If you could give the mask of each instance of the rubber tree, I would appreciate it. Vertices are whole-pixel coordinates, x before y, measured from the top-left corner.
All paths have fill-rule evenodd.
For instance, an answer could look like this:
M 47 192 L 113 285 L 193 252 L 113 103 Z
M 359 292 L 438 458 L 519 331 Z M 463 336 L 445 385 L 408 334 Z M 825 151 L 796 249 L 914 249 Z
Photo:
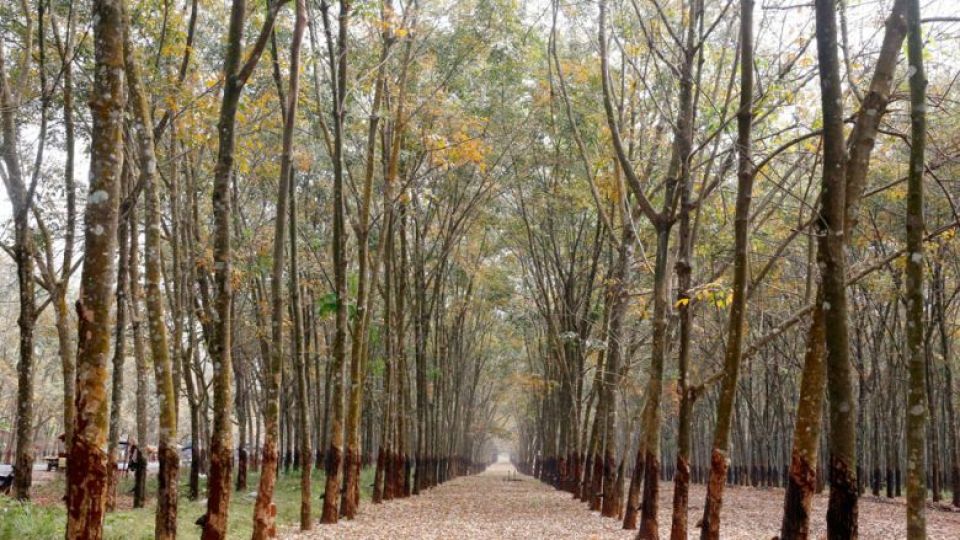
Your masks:
M 242 91 L 258 63 L 272 31 L 278 11 L 289 0 L 273 0 L 269 4 L 258 36 L 244 59 L 243 33 L 246 16 L 246 0 L 234 0 L 231 6 L 224 65 L 224 82 L 217 128 L 218 136 L 218 147 L 213 186 L 215 294 L 214 303 L 215 320 L 209 328 L 208 342 L 214 367 L 213 387 L 214 401 L 213 429 L 211 435 L 210 460 L 206 522 L 201 537 L 205 540 L 217 540 L 226 538 L 231 484 L 233 453 L 232 424 L 231 419 L 233 408 L 232 369 L 232 305 L 233 301 L 231 228 L 232 222 L 231 178 L 233 174 L 236 117 Z
M 404 334 L 402 320 L 403 314 L 396 311 L 394 307 L 402 305 L 400 286 L 401 277 L 397 275 L 396 249 L 398 224 L 395 211 L 394 188 L 398 178 L 401 146 L 404 139 L 405 119 L 406 84 L 414 41 L 409 34 L 405 39 L 400 75 L 396 84 L 399 88 L 397 97 L 391 100 L 390 85 L 384 85 L 384 109 L 389 112 L 381 128 L 382 152 L 386 163 L 382 196 L 384 210 L 383 227 L 385 231 L 383 243 L 384 284 L 382 289 L 384 346 L 385 352 L 385 398 L 387 402 L 381 434 L 381 452 L 383 459 L 378 456 L 378 472 L 382 475 L 375 482 L 373 502 L 402 497 L 403 443 L 402 425 L 404 413 L 401 409 L 403 374 L 400 370 L 400 360 L 404 347 Z M 386 39 L 398 39 L 392 27 L 388 25 L 384 30 Z M 384 3 L 386 16 L 394 11 L 393 2 L 388 0 Z M 396 101 L 396 107 L 392 108 L 392 101 Z
M 820 82 L 821 115 L 823 122 L 823 159 L 820 203 L 816 228 L 818 236 L 817 262 L 821 272 L 822 302 L 824 324 L 825 352 L 830 425 L 829 442 L 830 499 L 827 517 L 829 538 L 853 538 L 857 537 L 858 495 L 856 461 L 856 417 L 849 348 L 845 245 L 846 149 L 843 127 L 843 106 L 838 43 L 836 4 L 833 0 L 817 0 L 815 6 L 818 67 Z
M 123 374 L 126 355 L 127 336 L 126 331 L 130 266 L 131 236 L 138 237 L 137 218 L 133 199 L 127 197 L 131 184 L 131 175 L 129 169 L 129 161 L 125 161 L 121 174 L 122 182 L 121 193 L 125 200 L 121 203 L 120 214 L 118 218 L 118 235 L 115 325 L 111 386 L 110 413 L 108 431 L 108 450 L 109 460 L 106 511 L 114 511 L 116 507 L 116 496 L 119 479 L 119 436 L 122 408 L 124 380 Z M 139 245 L 135 238 L 132 249 L 139 250 Z M 134 263 L 138 263 L 138 259 L 134 257 Z M 126 205 L 128 212 L 123 212 Z M 133 223 L 132 234 L 130 228 Z
M 90 101 L 92 119 L 89 191 L 84 222 L 85 254 L 80 283 L 80 296 L 77 303 L 78 329 L 76 420 L 74 435 L 69 452 L 66 534 L 68 538 L 84 538 L 98 540 L 102 537 L 108 457 L 106 453 L 107 419 L 107 365 L 113 328 L 112 309 L 115 279 L 118 218 L 123 147 L 123 114 L 125 106 L 125 90 L 123 48 L 123 0 L 94 0 L 93 5 L 94 81 Z
M 158 164 L 151 109 L 142 81 L 141 71 L 129 30 L 129 24 L 126 24 L 124 51 L 125 66 L 129 96 L 136 121 L 136 131 L 140 172 L 139 182 L 143 188 L 145 215 L 145 303 L 148 325 L 149 346 L 154 368 L 155 383 L 159 412 L 159 426 L 158 449 L 159 457 L 158 496 L 155 517 L 155 538 L 167 540 L 176 538 L 179 465 L 179 452 L 177 448 L 177 394 L 175 390 L 173 363 L 168 342 L 162 282 L 162 258 L 160 204 L 157 185 Z M 146 441 L 138 441 L 142 448 Z
M 332 417 L 326 460 L 326 478 L 321 522 L 325 524 L 337 523 L 339 516 L 340 491 L 343 469 L 344 426 L 343 421 L 343 368 L 346 358 L 347 321 L 346 244 L 344 186 L 344 125 L 348 56 L 348 33 L 351 11 L 351 2 L 344 0 L 340 2 L 338 31 L 335 45 L 329 16 L 330 4 L 325 0 L 320 3 L 328 52 L 331 79 L 333 108 L 333 132 L 332 155 L 334 178 L 333 198 L 334 212 L 333 250 L 334 270 L 334 291 L 336 307 L 333 356 L 329 369 L 333 375 L 331 411 Z
M 784 497 L 784 511 L 780 535 L 784 540 L 808 537 L 810 510 L 816 488 L 818 449 L 821 430 L 824 392 L 827 377 L 825 361 L 826 306 L 822 284 L 817 288 L 816 299 L 811 307 L 812 320 L 807 333 L 806 346 L 796 418 L 787 487 Z M 860 200 L 865 188 L 867 174 L 880 123 L 890 99 L 891 86 L 901 45 L 906 33 L 904 14 L 905 0 L 896 0 L 886 23 L 884 37 L 868 91 L 863 97 L 847 146 L 849 153 L 845 169 L 844 224 L 844 237 L 853 233 L 857 220 Z
M 654 270 L 651 360 L 648 380 L 644 392 L 644 402 L 641 414 L 640 441 L 624 515 L 624 528 L 633 529 L 640 513 L 639 538 L 658 538 L 658 502 L 660 467 L 660 452 L 661 396 L 663 388 L 663 373 L 668 347 L 668 317 L 670 309 L 670 274 L 668 266 L 670 255 L 670 236 L 675 222 L 676 206 L 674 201 L 678 188 L 689 180 L 689 160 L 692 149 L 694 114 L 694 63 L 697 52 L 694 45 L 701 10 L 698 1 L 690 3 L 681 55 L 682 61 L 679 67 L 679 91 L 670 160 L 665 172 L 662 207 L 658 212 L 646 195 L 640 176 L 631 161 L 621 136 L 613 101 L 613 91 L 610 83 L 606 27 L 606 2 L 600 1 L 599 38 L 604 110 L 616 156 L 631 191 L 641 212 L 652 225 L 656 233 Z M 642 506 L 638 503 L 641 483 L 643 488 Z
M 720 515 L 723 493 L 730 461 L 729 456 L 730 436 L 742 351 L 746 332 L 747 288 L 749 267 L 750 231 L 750 216 L 754 177 L 751 147 L 753 112 L 753 76 L 754 72 L 753 35 L 753 20 L 754 0 L 741 0 L 740 11 L 740 99 L 737 114 L 737 195 L 735 209 L 734 272 L 732 290 L 732 299 L 727 327 L 727 339 L 720 395 L 717 404 L 717 418 L 711 454 L 709 477 L 701 531 L 701 539 L 717 540 L 720 534 Z
M 58 271 L 53 250 L 53 241 L 42 221 L 38 218 L 38 226 L 44 240 L 44 264 L 38 264 L 42 279 L 41 284 L 51 296 L 58 339 L 58 350 L 63 378 L 63 419 L 65 448 L 69 448 L 74 427 L 75 349 L 75 337 L 72 331 L 72 322 L 66 297 L 70 279 L 77 268 L 74 259 L 77 211 L 76 206 L 75 161 L 76 152 L 75 143 L 76 124 L 74 116 L 73 73 L 76 9 L 69 9 L 62 35 L 55 16 L 55 11 L 51 11 L 51 23 L 55 45 L 61 64 L 60 71 L 62 75 L 61 88 L 64 154 L 64 179 L 66 220 L 62 243 L 63 248 Z
M 14 234 L 12 253 L 17 270 L 19 313 L 18 317 L 19 339 L 17 370 L 16 452 L 13 488 L 15 498 L 22 500 L 28 499 L 32 482 L 34 418 L 34 333 L 37 316 L 37 309 L 35 297 L 33 232 L 30 223 L 30 213 L 37 184 L 45 137 L 47 104 L 46 89 L 42 87 L 43 115 L 41 120 L 38 159 L 32 178 L 28 179 L 22 165 L 19 153 L 20 135 L 17 114 L 20 109 L 20 95 L 10 84 L 9 75 L 25 76 L 32 54 L 32 15 L 24 13 L 26 20 L 24 54 L 21 62 L 16 62 L 16 70 L 7 71 L 4 47 L 0 45 L 0 135 L 0 152 L 5 170 L 3 181 L 13 210 Z M 39 68 L 43 85 L 44 65 Z M 43 11 L 41 6 L 39 14 L 42 22 Z M 40 36 L 44 32 L 41 21 Z
M 149 429 L 148 418 L 149 376 L 150 367 L 147 356 L 144 336 L 143 313 L 141 307 L 144 295 L 141 276 L 140 253 L 140 223 L 138 207 L 131 198 L 127 198 L 121 203 L 120 230 L 129 229 L 129 260 L 128 267 L 129 279 L 129 305 L 136 376 L 136 391 L 135 410 L 137 435 L 136 442 L 139 447 L 137 468 L 134 474 L 134 495 L 133 506 L 140 509 L 145 505 L 147 494 L 147 457 L 145 451 Z M 134 183 L 125 177 L 124 181 L 125 185 Z M 121 321 L 118 308 L 118 327 Z
M 927 409 L 927 376 L 927 355 L 925 350 L 924 297 L 924 192 L 926 121 L 926 78 L 923 59 L 923 45 L 919 0 L 906 0 L 908 78 L 910 91 L 910 116 L 911 120 L 910 149 L 906 207 L 906 243 L 907 250 L 904 299 L 906 304 L 906 356 L 909 378 L 905 424 L 906 430 L 907 490 L 907 537 L 911 540 L 921 540 L 926 538 L 925 508 L 927 495 L 925 457 Z
M 393 40 L 387 32 L 390 25 L 386 18 L 386 6 L 381 3 L 382 45 L 374 87 L 373 102 L 370 111 L 366 144 L 366 158 L 357 219 L 355 223 L 357 242 L 358 279 L 356 299 L 356 321 L 352 337 L 350 363 L 350 386 L 346 432 L 346 453 L 344 465 L 344 488 L 342 514 L 348 519 L 354 519 L 359 507 L 361 456 L 360 424 L 363 402 L 362 396 L 370 337 L 368 331 L 371 317 L 373 293 L 376 289 L 383 252 L 384 234 L 379 236 L 377 249 L 372 259 L 369 246 L 370 225 L 377 136 L 383 98 L 387 60 Z
M 279 428 L 280 394 L 284 360 L 284 323 L 285 307 L 283 295 L 283 275 L 286 258 L 284 248 L 287 237 L 288 202 L 293 174 L 293 144 L 299 98 L 300 53 L 306 18 L 304 0 L 297 0 L 295 24 L 290 47 L 290 63 L 286 103 L 281 109 L 284 117 L 277 196 L 270 292 L 271 296 L 271 336 L 268 367 L 265 379 L 265 410 L 264 418 L 265 434 L 261 474 L 253 516 L 254 524 L 252 538 L 259 539 L 276 537 L 276 510 L 273 500 L 277 472 Z

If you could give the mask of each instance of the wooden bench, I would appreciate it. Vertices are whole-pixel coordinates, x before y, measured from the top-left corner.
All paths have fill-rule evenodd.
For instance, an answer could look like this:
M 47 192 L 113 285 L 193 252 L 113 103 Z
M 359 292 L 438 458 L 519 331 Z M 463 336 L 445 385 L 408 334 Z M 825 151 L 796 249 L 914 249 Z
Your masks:
M 47 471 L 57 471 L 65 468 L 66 462 L 66 458 L 57 456 L 47 456 L 43 458 L 47 464 Z

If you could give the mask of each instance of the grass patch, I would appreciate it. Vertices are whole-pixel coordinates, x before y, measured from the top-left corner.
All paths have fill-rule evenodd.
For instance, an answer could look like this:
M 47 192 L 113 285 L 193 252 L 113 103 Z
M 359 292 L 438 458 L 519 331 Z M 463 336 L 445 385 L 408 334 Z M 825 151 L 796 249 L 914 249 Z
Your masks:
M 60 500 L 64 488 L 62 475 L 58 475 L 55 480 L 33 487 L 34 501 L 22 503 L 5 496 L 0 496 L 0 540 L 46 540 L 64 538 L 65 532 L 66 512 Z M 154 538 L 156 476 L 150 476 L 148 482 L 148 500 L 145 508 L 132 509 L 128 493 L 133 489 L 133 477 L 121 479 L 118 492 L 120 496 L 119 509 L 106 515 L 104 526 L 104 540 L 148 540 Z M 252 514 L 260 475 L 251 472 L 248 478 L 248 491 L 232 492 L 227 535 L 231 538 L 248 538 L 252 531 Z M 296 527 L 299 522 L 300 500 L 300 475 L 298 471 L 278 475 L 274 499 L 277 509 L 277 527 Z M 206 498 L 191 502 L 187 497 L 186 468 L 181 473 L 180 495 L 178 507 L 178 536 L 189 538 L 199 535 L 200 528 L 194 522 L 206 512 Z M 313 516 L 318 520 L 322 507 L 320 496 L 323 492 L 325 477 L 322 472 L 314 471 L 312 478 Z M 374 472 L 373 468 L 365 468 L 361 475 L 361 500 L 370 501 Z M 205 479 L 201 479 L 201 494 L 205 494 Z

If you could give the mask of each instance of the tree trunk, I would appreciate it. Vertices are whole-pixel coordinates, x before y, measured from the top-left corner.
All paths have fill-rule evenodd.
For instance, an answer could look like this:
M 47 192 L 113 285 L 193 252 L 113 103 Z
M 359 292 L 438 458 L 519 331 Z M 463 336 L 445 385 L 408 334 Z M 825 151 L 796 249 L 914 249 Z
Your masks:
M 312 526 L 311 480 L 312 462 L 312 455 L 310 431 L 310 403 L 308 397 L 308 374 L 309 366 L 304 348 L 304 312 L 301 303 L 301 291 L 299 279 L 298 248 L 298 221 L 296 201 L 296 187 L 295 174 L 291 166 L 289 184 L 289 204 L 290 224 L 289 231 L 290 253 L 290 272 L 289 285 L 293 318 L 293 332 L 294 366 L 297 382 L 297 436 L 299 447 L 301 482 L 301 499 L 300 526 L 301 530 L 310 530 Z M 297 66 L 299 63 L 299 48 L 306 22 L 306 9 L 302 0 L 298 0 L 297 7 L 295 33 L 294 39 L 297 43 Z M 291 94 L 300 90 L 293 87 L 293 77 L 297 78 L 299 84 L 299 74 L 294 74 L 293 64 L 291 70 Z M 291 99 L 291 108 L 296 108 L 292 104 L 297 100 Z
M 858 508 L 858 491 L 856 475 L 856 416 L 849 351 L 847 311 L 845 246 L 846 148 L 843 130 L 842 91 L 837 46 L 836 6 L 832 0 L 816 0 L 816 28 L 823 125 L 823 168 L 818 227 L 818 263 L 821 269 L 826 348 L 827 382 L 830 418 L 829 457 L 830 501 L 827 517 L 829 538 L 855 538 L 857 534 Z
M 908 0 L 906 10 L 907 32 L 908 75 L 910 91 L 911 136 L 906 208 L 906 238 L 907 256 L 905 272 L 906 336 L 906 360 L 909 376 L 906 418 L 907 500 L 907 537 L 911 540 L 926 539 L 925 503 L 927 494 L 926 481 L 925 452 L 927 411 L 927 356 L 924 347 L 924 307 L 923 274 L 924 211 L 923 178 L 925 170 L 926 106 L 926 79 L 923 61 L 923 46 L 919 0 Z M 939 427 L 933 424 L 933 431 Z
M 295 178 L 290 179 L 290 227 L 289 231 L 290 245 L 290 284 L 291 306 L 294 321 L 292 338 L 294 351 L 294 368 L 297 380 L 297 427 L 298 451 L 300 460 L 301 490 L 300 527 L 303 531 L 312 529 L 312 503 L 311 498 L 312 452 L 310 430 L 310 405 L 308 397 L 308 356 L 303 347 L 304 332 L 303 309 L 301 302 L 297 248 L 297 227 L 296 187 Z
M 296 22 L 291 43 L 289 86 L 286 102 L 282 108 L 284 122 L 280 176 L 278 184 L 271 284 L 271 300 L 272 306 L 270 359 L 265 388 L 265 425 L 264 458 L 253 516 L 254 526 L 252 538 L 259 539 L 276 537 L 276 508 L 273 501 L 277 469 L 277 450 L 280 395 L 284 356 L 283 348 L 284 334 L 283 330 L 284 312 L 283 291 L 284 245 L 287 234 L 288 198 L 293 189 L 292 185 L 293 175 L 292 163 L 293 141 L 299 94 L 299 76 L 300 50 L 305 22 L 305 9 L 303 0 L 297 0 Z M 306 528 L 309 528 L 309 473 L 307 473 L 306 513 Z M 296 350 L 299 348 L 299 332 L 295 332 Z M 298 387 L 302 387 L 303 381 L 297 376 Z M 300 361 L 294 361 L 295 365 L 299 368 Z M 292 288 L 298 287 L 294 279 Z M 290 238 L 295 238 L 294 230 Z M 297 247 L 294 241 L 291 248 Z
M 603 413 L 603 452 L 601 460 L 603 473 L 602 478 L 602 496 L 601 515 L 605 517 L 617 517 L 620 513 L 620 498 L 614 496 L 617 476 L 616 436 L 616 414 L 617 394 L 619 389 L 620 363 L 626 343 L 625 320 L 629 302 L 629 289 L 633 276 L 632 268 L 636 237 L 631 218 L 625 209 L 622 224 L 622 235 L 617 250 L 617 259 L 608 291 L 608 300 L 611 304 L 602 393 L 603 404 L 597 409 Z
M 147 407 L 149 367 L 144 344 L 143 334 L 141 304 L 143 297 L 140 268 L 140 236 L 136 205 L 132 205 L 126 218 L 130 232 L 130 257 L 129 268 L 131 324 L 132 328 L 137 385 L 137 390 L 135 403 L 137 436 L 136 444 L 140 451 L 136 455 L 138 460 L 135 475 L 134 496 L 133 507 L 142 509 L 146 500 L 147 461 L 146 452 L 148 433 L 148 414 Z
M 669 308 L 668 257 L 670 229 L 663 226 L 657 233 L 657 245 L 654 275 L 654 293 L 653 338 L 650 374 L 645 390 L 646 397 L 641 418 L 641 442 L 639 446 L 644 453 L 642 476 L 643 493 L 638 534 L 638 539 L 649 540 L 658 538 L 658 503 L 660 460 L 660 408 L 664 362 L 667 354 L 667 313 Z M 625 517 L 624 528 L 628 525 Z
M 817 472 L 818 448 L 822 418 L 823 389 L 826 375 L 822 358 L 825 353 L 825 307 L 822 285 L 817 292 L 811 328 L 808 334 L 806 355 L 797 412 L 797 420 L 781 532 L 782 539 L 805 538 L 809 529 L 809 510 L 813 495 L 819 485 Z M 846 170 L 845 217 L 845 237 L 851 234 L 856 224 L 860 198 L 863 192 L 870 159 L 880 121 L 888 103 L 892 78 L 900 48 L 906 30 L 903 18 L 904 0 L 896 0 L 887 21 L 881 51 L 871 80 L 869 93 L 865 96 L 850 136 L 850 154 Z
M 116 326 L 112 366 L 111 401 L 108 434 L 108 479 L 107 496 L 105 506 L 107 511 L 115 511 L 119 477 L 118 463 L 119 435 L 123 394 L 123 375 L 126 352 L 126 340 L 128 276 L 129 247 L 130 233 L 128 229 L 128 220 L 136 220 L 136 213 L 131 205 L 128 217 L 118 217 L 118 243 L 116 293 Z M 129 192 L 130 180 L 128 167 L 126 163 L 121 174 L 124 196 Z M 138 228 L 134 225 L 131 229 L 135 235 Z M 126 203 L 134 203 L 129 198 Z M 134 240 L 134 248 L 138 247 Z
M 944 382 L 946 390 L 945 402 L 947 427 L 946 434 L 949 441 L 947 458 L 950 470 L 952 503 L 955 507 L 960 507 L 960 447 L 957 434 L 955 406 L 954 402 L 955 398 L 950 340 L 950 333 L 947 325 L 945 279 L 941 262 L 942 256 L 941 252 L 934 263 L 935 310 L 937 326 L 940 342 L 940 347 L 944 364 Z
M 821 424 L 821 415 L 826 379 L 824 357 L 824 317 L 822 308 L 816 307 L 813 313 L 813 319 L 807 335 L 807 346 L 801 381 L 798 409 L 794 431 L 794 439 L 785 498 L 783 518 L 781 528 L 781 539 L 806 539 L 809 535 L 809 521 L 811 505 L 817 482 L 817 466 Z M 818 291 L 817 298 L 817 306 L 822 305 L 822 297 Z
M 32 482 L 34 419 L 34 332 L 37 315 L 34 296 L 33 243 L 29 219 L 34 183 L 28 188 L 24 180 L 18 153 L 19 134 L 15 116 L 18 105 L 14 101 L 8 84 L 3 50 L 0 46 L 0 121 L 3 139 L 0 149 L 6 168 L 5 182 L 14 215 L 14 233 L 13 256 L 17 269 L 19 308 L 18 324 L 19 328 L 19 354 L 17 368 L 16 453 L 14 467 L 14 496 L 20 500 L 28 500 Z
M 117 243 L 118 212 L 121 170 L 123 158 L 122 125 L 125 96 L 123 69 L 123 27 L 122 2 L 118 0 L 95 0 L 93 4 L 95 59 L 96 68 L 90 104 L 92 113 L 91 174 L 85 222 L 85 255 L 81 278 L 81 294 L 77 306 L 79 323 L 77 364 L 76 425 L 68 459 L 70 463 L 67 499 L 67 537 L 98 540 L 102 535 L 108 457 L 106 453 L 107 418 L 106 379 L 112 329 L 111 313 L 116 266 L 114 254 Z
M 231 182 L 235 147 L 235 123 L 239 101 L 244 86 L 258 63 L 273 27 L 280 4 L 276 1 L 269 3 L 261 31 L 242 65 L 243 35 L 246 0 L 234 0 L 231 7 L 227 48 L 224 65 L 224 84 L 218 123 L 218 153 L 214 172 L 213 203 L 214 221 L 215 317 L 210 338 L 210 354 L 214 367 L 213 389 L 214 393 L 214 415 L 211 441 L 206 522 L 202 535 L 202 540 L 220 540 L 226 538 L 232 471 L 233 449 L 232 426 L 232 307 L 231 228 L 232 222 Z
M 64 443 L 65 449 L 69 449 L 72 441 L 75 419 L 75 406 L 74 402 L 76 381 L 75 344 L 66 297 L 69 279 L 73 271 L 73 257 L 76 223 L 75 146 L 75 130 L 73 88 L 73 66 L 75 19 L 73 10 L 67 20 L 61 55 L 63 81 L 62 86 L 64 143 L 66 155 L 64 169 L 67 217 L 60 277 L 55 292 L 54 306 L 58 339 L 58 353 L 61 363 L 63 377 Z
M 347 424 L 347 446 L 345 466 L 345 495 L 342 513 L 348 519 L 353 519 L 359 507 L 359 479 L 362 466 L 361 457 L 360 425 L 363 401 L 362 394 L 365 376 L 366 358 L 369 338 L 368 328 L 371 315 L 373 294 L 381 260 L 383 236 L 379 238 L 376 256 L 371 260 L 369 250 L 370 214 L 377 134 L 383 93 L 386 61 L 391 41 L 384 37 L 375 85 L 373 101 L 368 124 L 368 135 L 366 143 L 366 160 L 361 198 L 359 203 L 357 225 L 358 286 L 356 300 L 357 310 L 351 350 L 349 406 Z M 388 31 L 389 23 L 384 21 L 384 32 Z
M 738 137 L 737 142 L 738 164 L 738 182 L 735 217 L 734 273 L 732 291 L 733 295 L 727 329 L 727 342 L 724 357 L 724 369 L 719 398 L 717 404 L 717 420 L 711 453 L 711 464 L 700 537 L 705 540 L 719 540 L 723 491 L 729 466 L 730 432 L 734 409 L 744 338 L 746 334 L 747 286 L 749 268 L 750 230 L 750 216 L 754 175 L 751 146 L 753 111 L 753 74 L 755 68 L 753 58 L 753 0 L 742 0 L 740 22 L 740 101 L 737 115 Z M 673 536 L 674 540 L 686 537 L 684 530 Z
M 140 70 L 128 29 L 125 35 L 125 64 L 129 94 L 138 124 L 137 129 L 140 163 L 140 181 L 143 186 L 145 202 L 145 305 L 147 313 L 149 344 L 154 367 L 155 385 L 159 407 L 159 428 L 158 445 L 159 461 L 158 496 L 155 520 L 155 537 L 159 540 L 171 540 L 176 537 L 179 464 L 179 453 L 177 449 L 177 398 L 167 337 L 163 291 L 161 286 L 162 264 L 160 205 L 157 189 L 157 160 L 150 105 L 142 87 Z
M 343 368 L 346 359 L 347 313 L 345 203 L 343 189 L 345 171 L 343 130 L 344 126 L 348 56 L 348 32 L 351 3 L 345 0 L 340 2 L 336 58 L 333 54 L 334 45 L 332 39 L 329 18 L 329 5 L 324 1 L 321 5 L 330 55 L 331 78 L 334 87 L 333 98 L 334 136 L 333 158 L 334 178 L 333 202 L 334 206 L 334 231 L 333 248 L 336 312 L 336 324 L 333 357 L 331 368 L 334 374 L 331 432 L 326 467 L 326 484 L 321 522 L 326 524 L 335 523 L 339 520 L 340 485 L 343 471 L 342 461 L 344 437 L 343 414 Z

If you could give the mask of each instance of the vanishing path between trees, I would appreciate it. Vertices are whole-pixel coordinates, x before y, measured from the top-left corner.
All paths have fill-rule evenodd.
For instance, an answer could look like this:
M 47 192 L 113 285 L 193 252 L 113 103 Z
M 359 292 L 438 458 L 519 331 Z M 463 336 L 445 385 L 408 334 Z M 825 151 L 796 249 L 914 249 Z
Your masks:
M 568 495 L 530 477 L 517 475 L 510 463 L 496 462 L 480 475 L 457 478 L 417 496 L 378 505 L 363 504 L 357 519 L 333 525 L 316 525 L 313 531 L 298 534 L 289 532 L 287 538 L 300 540 L 327 539 L 454 540 L 534 539 L 633 539 L 636 531 L 622 531 L 619 520 L 602 518 Z M 723 513 L 723 538 L 766 540 L 778 535 L 782 508 L 783 490 L 729 487 L 725 490 Z M 860 500 L 860 534 L 863 539 L 905 538 L 905 510 L 903 500 L 886 501 L 867 496 Z M 960 539 L 960 513 L 929 509 L 928 514 L 928 534 L 931 539 Z M 669 538 L 672 483 L 662 483 L 660 493 L 660 514 L 661 538 Z M 693 485 L 691 489 L 690 532 L 692 538 L 700 532 L 693 525 L 700 520 L 705 492 L 703 486 Z M 821 538 L 825 533 L 825 516 L 827 499 L 825 494 L 815 498 L 811 538 Z

